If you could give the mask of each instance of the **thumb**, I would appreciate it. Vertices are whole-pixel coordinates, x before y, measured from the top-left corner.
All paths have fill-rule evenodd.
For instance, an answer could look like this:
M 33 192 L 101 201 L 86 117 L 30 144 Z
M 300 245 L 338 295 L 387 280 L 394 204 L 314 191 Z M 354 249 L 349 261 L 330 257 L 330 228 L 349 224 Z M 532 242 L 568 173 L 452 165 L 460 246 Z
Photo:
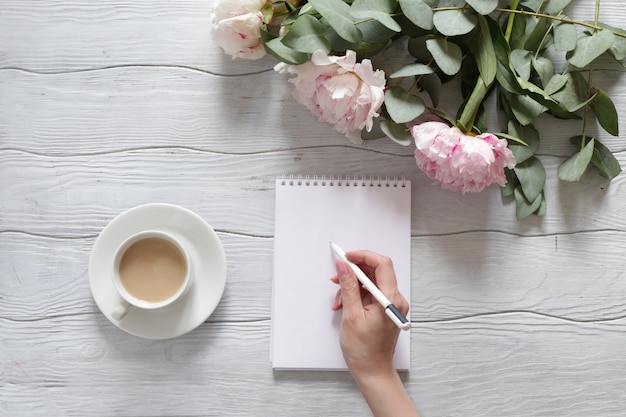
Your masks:
M 362 310 L 362 306 L 360 284 L 354 273 L 348 264 L 337 258 L 336 263 L 337 274 L 339 279 L 339 283 L 341 288 L 344 311 L 355 312 Z

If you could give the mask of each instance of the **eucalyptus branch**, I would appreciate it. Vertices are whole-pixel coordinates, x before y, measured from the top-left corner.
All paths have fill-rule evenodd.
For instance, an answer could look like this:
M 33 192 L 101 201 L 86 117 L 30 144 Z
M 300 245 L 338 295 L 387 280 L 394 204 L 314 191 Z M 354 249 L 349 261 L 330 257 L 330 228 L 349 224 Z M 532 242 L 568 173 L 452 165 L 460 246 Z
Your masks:
M 626 33 L 617 32 L 609 29 L 598 26 L 598 22 L 597 18 L 594 25 L 589 23 L 573 20 L 562 16 L 556 16 L 534 12 L 530 12 L 525 10 L 519 10 L 503 8 L 498 8 L 494 10 L 501 12 L 514 14 L 531 16 L 548 19 L 560 22 L 565 23 L 582 26 L 591 29 L 595 31 L 604 30 L 610 30 L 614 35 L 619 37 L 626 38 Z
M 609 30 L 616 36 L 626 38 L 626 33 L 617 32 L 609 29 L 598 26 L 597 18 L 594 24 L 578 21 L 562 16 L 557 16 L 524 10 L 520 10 L 515 8 L 519 3 L 519 0 L 515 0 L 512 4 L 513 8 L 496 8 L 494 11 L 516 15 L 521 15 L 532 16 L 557 21 L 561 23 L 566 23 L 581 26 L 598 31 L 599 30 Z M 466 7 L 436 7 L 432 8 L 433 12 L 455 10 L 465 10 Z
M 515 14 L 509 14 L 508 19 L 506 31 L 505 35 L 505 39 L 509 42 L 511 37 L 514 24 Z M 519 5 L 520 1 L 521 0 L 514 0 L 511 5 L 512 9 L 516 10 Z
M 422 79 L 425 76 L 423 75 L 418 75 L 420 76 L 416 76 L 414 81 L 411 86 L 407 89 L 407 94 L 411 93 L 412 91 L 418 87 L 419 83 Z M 427 65 L 429 68 L 434 62 L 434 58 L 431 57 L 431 58 L 427 64 L 424 65 Z
M 585 107 L 583 122 L 582 136 L 581 145 L 580 149 L 583 150 L 586 144 L 586 136 L 590 107 L 589 102 Z M 589 71 L 587 85 L 588 83 L 588 96 L 591 96 L 592 92 L 594 65 L 593 61 L 589 66 Z M 599 20 L 600 8 L 600 0 L 596 0 L 595 11 L 594 24 L 598 25 Z
M 486 85 L 481 77 L 478 77 L 475 87 L 467 102 L 458 122 L 459 126 L 457 126 L 466 133 L 470 132 L 473 128 L 476 116 L 478 112 L 477 110 L 484 99 L 490 87 Z

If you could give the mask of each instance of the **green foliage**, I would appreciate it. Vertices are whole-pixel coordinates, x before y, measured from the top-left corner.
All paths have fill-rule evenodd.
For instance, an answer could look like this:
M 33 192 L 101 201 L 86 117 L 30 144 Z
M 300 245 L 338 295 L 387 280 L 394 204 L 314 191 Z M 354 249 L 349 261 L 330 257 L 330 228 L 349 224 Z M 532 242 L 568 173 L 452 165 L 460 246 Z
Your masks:
M 566 181 L 578 181 L 586 171 L 588 166 L 591 161 L 593 154 L 595 139 L 591 139 L 582 149 L 569 157 L 564 163 L 560 165 L 557 172 L 559 179 Z
M 465 35 L 471 32 L 475 27 L 477 23 L 477 18 L 475 15 L 466 13 L 461 9 L 457 9 L 453 10 L 444 10 L 435 12 L 433 16 L 433 23 L 436 29 L 444 36 L 452 36 Z
M 282 39 L 276 37 L 266 31 L 261 31 L 261 35 L 264 42 L 264 46 L 267 52 L 269 53 L 279 60 L 286 63 L 296 65 L 306 62 L 309 56 L 308 54 L 296 51 L 290 48 L 282 42 Z
M 309 2 L 313 7 L 330 25 L 340 37 L 351 43 L 359 43 L 362 39 L 361 34 L 355 25 L 355 21 L 349 18 L 351 14 L 349 5 L 341 0 L 309 0 Z
M 389 75 L 389 79 L 421 75 L 431 74 L 435 71 L 429 66 L 424 64 L 410 64 L 403 67 L 399 70 Z
M 295 21 L 290 30 L 283 38 L 282 43 L 286 46 L 298 52 L 312 53 L 319 49 L 327 53 L 330 52 L 330 42 L 323 36 L 324 28 L 320 21 L 314 17 L 309 15 L 304 15 Z
M 406 123 L 415 119 L 425 111 L 425 106 L 422 100 L 418 97 L 406 91 L 401 86 L 395 86 L 388 89 L 385 93 L 385 106 L 392 120 L 397 123 Z
M 603 90 L 593 88 L 591 92 L 593 98 L 590 103 L 590 107 L 602 127 L 609 133 L 614 136 L 619 136 L 618 115 L 614 104 L 608 95 Z
M 399 1 L 401 9 L 404 14 L 413 24 L 422 29 L 426 30 L 430 30 L 434 28 L 433 17 L 434 14 L 430 6 L 425 3 L 421 0 L 401 0 Z
M 565 13 L 572 0 L 364 0 L 307 0 L 286 2 L 274 0 L 272 10 L 264 6 L 262 13 L 267 25 L 262 34 L 266 50 L 280 61 L 292 64 L 304 64 L 316 50 L 341 56 L 348 49 L 356 51 L 358 60 L 369 58 L 376 64 L 377 54 L 392 45 L 406 45 L 406 50 L 396 52 L 404 61 L 386 74 L 387 84 L 381 116 L 374 119 L 374 129 L 361 135 L 368 140 L 386 136 L 405 146 L 412 141 L 407 125 L 426 110 L 425 95 L 432 104 L 428 110 L 465 131 L 481 132 L 491 121 L 482 103 L 493 93 L 497 95 L 499 108 L 508 119 L 505 133 L 498 134 L 507 140 L 517 162 L 516 168 L 506 171 L 508 182 L 501 195 L 515 199 L 517 218 L 522 219 L 532 214 L 544 215 L 547 205 L 544 190 L 546 171 L 537 152 L 542 138 L 533 124 L 538 115 L 546 114 L 580 124 L 581 135 L 571 139 L 577 149 L 558 169 L 558 177 L 565 181 L 578 181 L 591 165 L 610 180 L 621 172 L 621 167 L 609 149 L 594 138 L 585 137 L 589 118 L 595 118 L 602 129 L 614 136 L 619 135 L 618 112 L 608 94 L 593 85 L 593 63 L 603 55 L 619 61 L 626 59 L 626 31 L 600 23 L 574 22 Z M 455 117 L 434 109 L 439 105 L 443 86 L 454 77 L 461 77 L 463 103 Z M 281 14 L 277 12 L 284 3 L 287 11 Z M 565 59 L 552 61 L 559 54 Z M 380 59 L 386 65 L 389 56 Z
M 482 15 L 487 15 L 493 12 L 497 8 L 498 4 L 498 0 L 467 0 L 467 4 L 469 4 L 474 10 Z
M 612 45 L 615 39 L 614 34 L 610 31 L 605 29 L 591 35 L 589 32 L 583 32 L 579 35 L 576 46 L 573 51 L 568 52 L 567 57 L 569 63 L 579 68 L 583 68 L 592 63 L 597 58 L 609 49 Z
M 460 47 L 454 43 L 447 40 L 447 38 L 434 38 L 426 40 L 426 47 L 431 54 L 435 62 L 444 74 L 449 75 L 454 75 L 458 73 L 461 68 L 463 57 L 463 53 Z
M 380 126 L 381 130 L 390 138 L 396 142 L 404 146 L 409 146 L 412 142 L 412 137 L 407 127 L 403 124 L 395 123 L 390 120 L 380 120 Z
M 614 155 L 610 151 L 610 150 L 599 141 L 594 138 L 593 154 L 591 158 L 591 164 L 596 167 L 603 176 L 610 180 L 617 176 L 622 170 Z M 584 145 L 584 140 L 583 136 L 575 136 L 570 139 L 571 143 L 579 149 Z
M 517 163 L 514 171 L 518 179 L 523 194 L 527 201 L 534 201 L 541 195 L 546 179 L 546 172 L 540 160 L 533 156 L 521 163 Z

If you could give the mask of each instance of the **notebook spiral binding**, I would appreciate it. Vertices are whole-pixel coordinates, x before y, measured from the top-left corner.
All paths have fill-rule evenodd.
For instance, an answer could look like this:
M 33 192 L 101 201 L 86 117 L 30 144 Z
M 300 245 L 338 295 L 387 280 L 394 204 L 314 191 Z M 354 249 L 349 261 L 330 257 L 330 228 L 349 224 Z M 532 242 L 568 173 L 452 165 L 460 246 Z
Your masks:
M 284 175 L 280 178 L 282 186 L 337 186 L 354 187 L 358 186 L 381 187 L 407 187 L 407 181 L 405 177 L 375 176 L 347 176 L 321 175 Z

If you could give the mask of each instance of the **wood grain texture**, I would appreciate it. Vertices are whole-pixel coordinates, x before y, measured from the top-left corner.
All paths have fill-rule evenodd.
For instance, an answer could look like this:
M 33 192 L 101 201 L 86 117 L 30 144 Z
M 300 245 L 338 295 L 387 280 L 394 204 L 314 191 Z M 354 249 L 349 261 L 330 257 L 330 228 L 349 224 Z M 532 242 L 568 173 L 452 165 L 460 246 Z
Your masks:
M 544 157 L 549 179 L 546 188 L 549 209 L 545 218 L 533 217 L 520 222 L 515 221 L 514 202 L 501 198 L 499 189 L 494 187 L 477 194 L 457 194 L 436 187 L 416 168 L 412 155 L 401 156 L 347 146 L 323 146 L 306 149 L 281 150 L 248 154 L 228 154 L 173 147 L 152 149 L 148 148 L 100 154 L 50 156 L 15 150 L 0 152 L 2 222 L 0 230 L 14 230 L 47 235 L 72 237 L 97 234 L 112 218 L 127 208 L 152 201 L 168 202 L 185 206 L 199 213 L 218 230 L 258 236 L 270 236 L 273 232 L 274 179 L 285 173 L 333 173 L 337 175 L 378 175 L 407 178 L 413 181 L 412 233 L 416 235 L 439 235 L 481 230 L 494 230 L 520 235 L 539 235 L 604 230 L 626 230 L 626 219 L 623 215 L 624 176 L 620 176 L 609 183 L 596 172 L 590 171 L 580 183 L 561 183 L 556 178 L 556 170 L 563 158 Z M 621 152 L 616 155 L 623 165 L 626 154 Z
M 265 152 L 288 148 L 308 148 L 312 146 L 353 146 L 346 138 L 324 122 L 319 121 L 291 97 L 291 86 L 287 77 L 271 70 L 247 76 L 217 76 L 186 68 L 132 66 L 55 74 L 41 74 L 12 69 L 0 70 L 0 88 L 11 100 L 0 101 L 0 136 L 3 147 L 33 151 L 46 154 L 88 154 L 160 146 L 177 146 L 231 153 Z M 574 151 L 568 138 L 581 134 L 583 123 L 579 120 L 559 120 L 547 115 L 539 118 L 536 124 L 543 137 L 539 155 L 568 156 Z M 614 70 L 596 72 L 594 85 L 608 92 L 616 103 L 626 102 L 626 94 L 619 84 L 626 76 L 622 71 Z M 592 117 L 587 133 L 597 137 L 614 152 L 626 150 L 624 140 L 606 134 Z M 387 138 L 366 143 L 363 148 L 409 156 L 414 150 L 398 145 Z M 441 106 L 453 112 L 461 100 L 456 85 L 450 85 Z M 490 123 L 493 131 L 505 131 L 507 121 L 497 117 L 496 102 L 492 99 Z M 626 125 L 626 113 L 620 111 L 619 118 L 622 126 Z
M 0 67 L 11 68 L 21 68 L 43 73 L 58 73 L 136 65 L 195 68 L 212 73 L 235 74 L 250 74 L 273 67 L 274 61 L 268 58 L 257 61 L 236 61 L 225 55 L 211 39 L 212 1 L 187 0 L 174 2 L 163 0 L 154 1 L 144 0 L 107 0 L 96 3 L 88 1 L 74 1 L 2 0 L 2 25 L 0 29 Z
M 546 217 L 514 221 L 514 203 L 502 200 L 496 187 L 479 194 L 455 194 L 433 186 L 415 167 L 412 149 L 384 139 L 356 147 L 293 101 L 287 78 L 274 72 L 272 58 L 255 61 L 230 60 L 210 39 L 212 1 L 119 0 L 89 1 L 0 0 L 0 416 L 317 416 L 321 415 L 364 416 L 370 413 L 347 372 L 272 372 L 269 360 L 275 176 L 295 173 L 312 174 L 405 176 L 412 181 L 412 371 L 402 378 L 424 417 L 500 417 L 504 416 L 579 417 L 623 417 L 625 411 L 626 279 L 626 195 L 623 175 L 608 183 L 592 170 L 574 185 L 556 181 L 556 168 L 571 151 L 566 138 L 580 132 L 581 123 L 542 117 L 536 122 L 543 136 L 540 156 L 548 171 Z M 224 296 L 214 314 L 196 330 L 173 340 L 151 341 L 129 336 L 102 316 L 90 294 L 87 266 L 91 249 L 102 228 L 123 210 L 147 202 L 177 203 L 198 213 L 216 229 L 227 256 L 228 280 Z M 626 105 L 623 68 L 603 59 L 596 68 L 595 85 L 606 90 L 616 103 L 623 128 Z M 626 144 L 621 137 L 608 137 L 593 122 L 588 131 L 602 140 L 626 166 Z M 625 13 L 620 0 L 604 0 L 600 20 L 622 27 Z M 574 1 L 570 17 L 591 20 L 595 1 Z M 492 101 L 490 128 L 503 129 Z M 450 94 L 443 105 L 455 106 L 459 98 Z

